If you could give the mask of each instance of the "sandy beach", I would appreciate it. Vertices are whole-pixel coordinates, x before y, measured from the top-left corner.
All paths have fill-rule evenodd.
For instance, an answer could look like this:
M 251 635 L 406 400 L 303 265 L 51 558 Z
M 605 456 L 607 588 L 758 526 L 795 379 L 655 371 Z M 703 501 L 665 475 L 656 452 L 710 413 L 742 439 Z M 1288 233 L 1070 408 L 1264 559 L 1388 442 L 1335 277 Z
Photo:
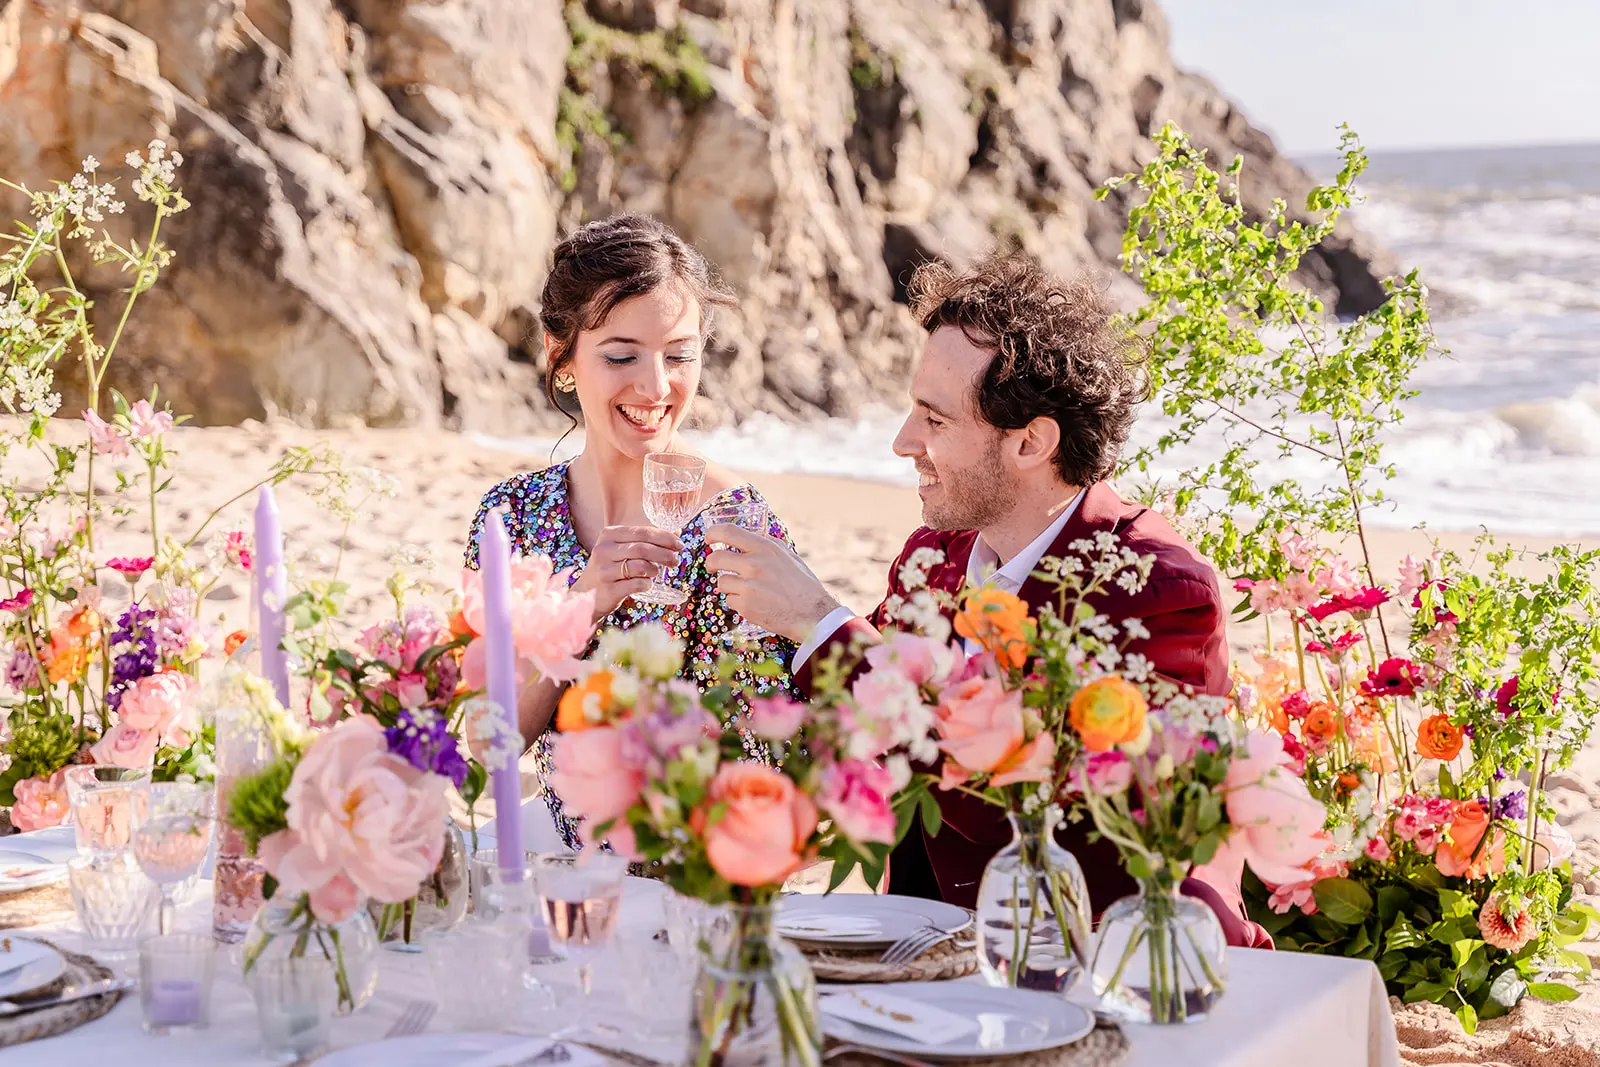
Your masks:
M 329 573 L 337 558 L 340 576 L 353 587 L 347 616 L 354 622 L 368 619 L 387 605 L 384 586 L 396 548 L 434 562 L 432 574 L 443 595 L 454 585 L 468 526 L 482 493 L 496 482 L 538 463 L 529 457 L 484 447 L 464 436 L 432 431 L 369 429 L 318 433 L 287 425 L 247 424 L 239 427 L 175 430 L 169 440 L 178 457 L 172 487 L 164 496 L 162 524 L 176 536 L 186 537 L 214 510 L 264 475 L 284 449 L 327 441 L 351 467 L 372 467 L 394 479 L 396 497 L 374 497 L 359 504 L 363 514 L 348 526 L 317 503 L 308 480 L 298 479 L 278 491 L 292 561 L 308 572 Z M 886 569 L 920 518 L 915 490 L 840 478 L 761 474 L 748 479 L 767 495 L 812 567 L 852 609 L 869 610 L 881 597 Z M 1468 1062 L 1600 1067 L 1600 998 L 1591 992 L 1570 1005 L 1527 1004 L 1508 1018 L 1483 1024 L 1476 1038 L 1466 1039 L 1442 1008 L 1396 1006 L 1408 1061 L 1419 1064 Z M 1592 744 L 1574 768 L 1554 778 L 1552 795 L 1562 820 L 1579 844 L 1575 865 L 1581 890 L 1600 894 L 1600 784 L 1600 745 Z M 1436 537 L 1443 547 L 1470 554 L 1474 533 L 1369 530 L 1369 544 L 1381 578 L 1406 554 L 1425 555 Z M 102 553 L 149 554 L 149 528 L 142 512 L 111 519 Z M 223 625 L 243 626 L 248 610 L 248 590 L 242 578 L 220 584 L 210 602 Z M 1235 627 L 1229 636 L 1236 658 L 1248 662 L 1250 648 L 1262 638 L 1258 627 Z M 233 503 L 217 520 L 222 529 L 248 527 L 251 501 Z M 1538 550 L 1559 540 L 1600 542 L 1600 536 L 1575 532 L 1571 538 L 1503 538 L 1505 542 Z M 4 462 L 31 478 L 33 461 L 14 454 Z

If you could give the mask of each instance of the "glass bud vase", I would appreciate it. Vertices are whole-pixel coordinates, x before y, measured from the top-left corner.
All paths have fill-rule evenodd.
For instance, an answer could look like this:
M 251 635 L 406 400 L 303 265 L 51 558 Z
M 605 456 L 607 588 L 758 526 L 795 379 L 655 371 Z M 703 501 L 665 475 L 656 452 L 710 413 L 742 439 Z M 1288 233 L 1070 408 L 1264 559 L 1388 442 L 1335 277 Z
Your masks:
M 1146 1024 L 1188 1023 L 1203 1020 L 1224 991 L 1226 976 L 1226 936 L 1218 919 L 1208 904 L 1181 895 L 1176 884 L 1159 881 L 1142 882 L 1140 892 L 1115 903 L 1102 915 L 1091 968 L 1093 988 L 1102 1010 L 1126 1022 Z
M 688 1064 L 699 1067 L 814 1067 L 821 1063 L 822 1042 L 814 976 L 802 953 L 776 934 L 773 907 L 766 905 L 729 905 L 703 914 L 699 927 L 700 949 L 690 1008 Z
M 421 952 L 424 933 L 449 930 L 459 924 L 468 910 L 468 855 L 464 835 L 452 820 L 447 818 L 444 827 L 445 842 L 439 863 L 432 874 L 422 883 L 416 896 L 399 903 L 369 902 L 368 908 L 376 927 L 378 939 L 387 949 L 404 952 Z
M 257 962 L 310 957 L 330 961 L 337 990 L 337 1014 L 347 1016 L 365 1004 L 375 992 L 378 978 L 378 940 L 374 924 L 365 906 L 357 907 L 349 917 L 337 923 L 325 923 L 315 917 L 307 897 L 280 893 L 267 900 L 254 916 L 242 944 L 241 965 L 247 982 Z
M 980 884 L 975 921 L 980 932 L 979 961 L 982 974 L 990 985 L 1063 992 L 1070 988 L 1086 968 L 1090 947 L 1091 915 L 1086 884 L 1078 861 L 1055 841 L 1052 830 L 1059 821 L 1059 810 L 1051 806 L 1039 815 L 1009 814 L 1014 834 L 1013 841 L 988 862 Z

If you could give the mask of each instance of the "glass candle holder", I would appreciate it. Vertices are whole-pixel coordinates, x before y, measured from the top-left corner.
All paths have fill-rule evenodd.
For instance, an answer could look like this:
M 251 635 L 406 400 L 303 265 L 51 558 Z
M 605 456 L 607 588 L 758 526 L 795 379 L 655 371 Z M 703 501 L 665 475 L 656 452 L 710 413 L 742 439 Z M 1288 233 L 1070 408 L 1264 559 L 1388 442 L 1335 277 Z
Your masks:
M 204 1029 L 209 1024 L 209 1006 L 215 966 L 215 942 L 211 937 L 191 934 L 167 934 L 144 938 L 139 944 L 140 992 L 145 1029 L 153 1033 L 164 1033 L 174 1030 Z
M 487 1031 L 500 1029 L 507 1019 L 522 1013 L 524 956 L 517 949 L 526 937 L 526 926 L 509 914 L 492 921 L 474 915 L 452 930 L 428 936 L 427 954 L 430 974 L 443 1011 L 451 1026 L 464 1031 Z
M 68 863 L 69 884 L 75 912 L 95 955 L 110 957 L 128 956 L 134 953 L 154 914 L 157 895 L 156 888 L 131 857 L 125 854 L 108 858 L 78 856 Z
M 333 962 L 319 956 L 306 956 L 259 960 L 244 977 L 256 1005 L 264 1055 L 281 1062 L 290 1062 L 320 1053 L 328 1047 L 330 1026 L 339 997 Z
M 133 828 L 142 817 L 146 799 L 144 790 L 148 781 L 148 771 L 93 765 L 68 767 L 65 776 L 79 853 L 87 856 L 105 858 L 126 852 L 131 844 Z

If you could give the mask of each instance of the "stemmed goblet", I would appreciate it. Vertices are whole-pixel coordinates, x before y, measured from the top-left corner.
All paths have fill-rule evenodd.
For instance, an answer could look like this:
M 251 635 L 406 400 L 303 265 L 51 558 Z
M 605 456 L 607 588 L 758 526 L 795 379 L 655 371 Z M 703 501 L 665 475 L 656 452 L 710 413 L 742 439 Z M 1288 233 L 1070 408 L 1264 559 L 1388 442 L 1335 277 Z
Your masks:
M 729 525 L 765 535 L 769 531 L 771 523 L 771 512 L 763 500 L 748 499 L 720 501 L 709 506 L 701 514 L 702 521 L 706 527 L 717 525 Z M 739 640 L 750 641 L 760 640 L 770 635 L 767 631 L 742 618 L 739 623 L 730 633 Z
M 146 804 L 133 836 L 133 854 L 142 870 L 160 889 L 159 934 L 171 934 L 174 911 L 173 893 L 176 886 L 197 873 L 209 852 L 214 818 L 214 792 L 209 784 L 164 782 L 148 784 Z
M 593 848 L 577 854 L 541 855 L 537 858 L 536 887 L 540 908 L 553 946 L 577 963 L 583 999 L 582 1016 L 577 1026 L 588 1020 L 594 959 L 608 946 L 617 923 L 627 862 L 623 857 Z
M 703 458 L 675 453 L 652 453 L 645 458 L 643 477 L 643 504 L 647 519 L 657 528 L 676 533 L 697 513 L 705 476 L 706 462 Z M 644 603 L 674 606 L 683 604 L 688 598 L 684 592 L 665 583 L 661 569 L 648 590 L 634 595 L 634 599 Z

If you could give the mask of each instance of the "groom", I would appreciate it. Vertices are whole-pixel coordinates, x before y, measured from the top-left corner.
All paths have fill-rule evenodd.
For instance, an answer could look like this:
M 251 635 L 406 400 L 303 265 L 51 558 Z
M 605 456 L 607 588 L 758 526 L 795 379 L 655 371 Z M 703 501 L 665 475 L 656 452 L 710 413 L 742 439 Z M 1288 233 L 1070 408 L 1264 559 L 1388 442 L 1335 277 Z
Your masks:
M 1042 557 L 1067 555 L 1070 543 L 1107 531 L 1136 553 L 1156 557 L 1148 582 L 1135 594 L 1114 587 L 1093 603 L 1114 622 L 1138 618 L 1149 635 L 1130 646 L 1159 673 L 1213 696 L 1229 692 L 1224 619 L 1215 572 L 1158 512 L 1123 501 L 1108 483 L 1148 385 L 1126 341 L 1111 327 L 1108 309 L 1092 283 L 1057 281 L 1029 258 L 1016 254 L 990 258 L 964 274 L 928 264 L 912 280 L 913 310 L 929 335 L 911 386 L 913 408 L 894 443 L 895 452 L 915 462 L 925 526 L 914 533 L 890 570 L 885 603 L 865 619 L 841 607 L 793 550 L 774 540 L 730 527 L 717 528 L 714 541 L 733 547 L 712 552 L 708 562 L 732 608 L 749 621 L 800 644 L 791 666 L 798 684 L 809 692 L 811 667 L 844 647 L 878 642 L 893 605 L 906 595 L 902 566 L 919 549 L 934 548 L 944 559 L 928 573 L 929 587 L 954 593 L 966 582 L 987 583 L 1020 596 L 1034 612 L 1055 600 L 1054 588 L 1031 576 Z M 945 830 L 930 838 L 917 825 L 891 856 L 890 891 L 973 906 L 984 865 L 1011 837 L 996 807 L 954 791 L 939 794 Z M 1058 839 L 1081 860 L 1095 913 L 1136 889 L 1108 841 L 1088 842 L 1086 821 L 1063 828 Z M 1217 906 L 1234 944 L 1262 941 L 1210 888 L 1190 880 L 1185 889 Z

